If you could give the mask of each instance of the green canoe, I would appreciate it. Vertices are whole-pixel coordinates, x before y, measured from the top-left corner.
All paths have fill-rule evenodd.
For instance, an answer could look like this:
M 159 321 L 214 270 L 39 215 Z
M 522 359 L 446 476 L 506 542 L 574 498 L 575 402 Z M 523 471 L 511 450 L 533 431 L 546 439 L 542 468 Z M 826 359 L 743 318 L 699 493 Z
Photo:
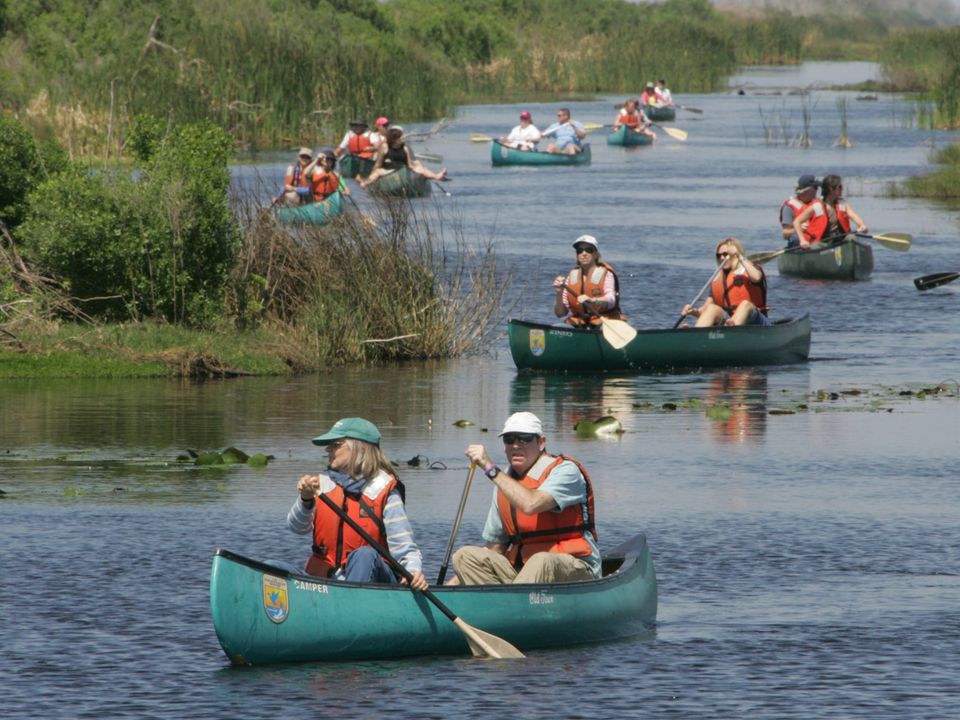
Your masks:
M 368 187 L 369 191 L 377 195 L 388 197 L 419 198 L 430 196 L 431 192 L 431 184 L 429 179 L 424 176 L 412 171 L 408 167 L 404 166 L 379 178 Z
M 676 109 L 672 106 L 666 106 L 660 107 L 646 106 L 643 110 L 646 115 L 651 121 L 656 122 L 673 121 L 676 116 Z
M 374 166 L 374 160 L 351 154 L 346 154 L 339 159 L 337 169 L 342 178 L 354 178 L 358 176 L 365 177 L 371 172 Z
M 293 574 L 218 548 L 213 560 L 210 582 L 212 621 L 222 648 L 233 665 L 304 661 L 377 659 L 419 655 L 468 655 L 470 651 L 461 631 L 421 594 L 401 586 L 358 584 Z M 502 638 L 523 650 L 616 640 L 646 632 L 657 617 L 657 589 L 654 564 L 642 533 L 603 556 L 604 577 L 598 580 L 547 585 L 443 586 L 432 589 L 439 599 L 468 624 Z
M 591 151 L 589 143 L 584 143 L 581 152 L 573 154 L 553 153 L 521 150 L 505 145 L 494 139 L 491 143 L 491 160 L 493 166 L 524 165 L 538 166 L 547 165 L 583 165 L 591 163 Z
M 778 270 L 781 275 L 815 279 L 846 280 L 861 280 L 869 278 L 874 266 L 873 251 L 871 246 L 856 239 L 845 239 L 839 243 L 822 249 L 800 250 L 791 250 L 778 257 Z
M 636 146 L 649 145 L 653 143 L 653 138 L 643 133 L 632 130 L 625 125 L 621 125 L 620 128 L 611 133 L 607 137 L 607 144 L 613 146 L 625 146 L 629 147 Z
M 805 314 L 799 318 L 777 321 L 769 327 L 752 326 L 642 330 L 622 349 L 616 350 L 605 340 L 600 329 L 581 329 L 511 319 L 508 323 L 510 349 L 517 368 L 523 370 L 585 372 L 628 371 L 668 371 L 682 369 L 799 363 L 808 360 L 811 335 L 809 316 Z
M 294 225 L 309 225 L 320 226 L 325 225 L 335 218 L 341 215 L 343 211 L 343 203 L 341 193 L 335 192 L 322 201 L 297 206 L 275 208 L 276 219 L 283 224 Z

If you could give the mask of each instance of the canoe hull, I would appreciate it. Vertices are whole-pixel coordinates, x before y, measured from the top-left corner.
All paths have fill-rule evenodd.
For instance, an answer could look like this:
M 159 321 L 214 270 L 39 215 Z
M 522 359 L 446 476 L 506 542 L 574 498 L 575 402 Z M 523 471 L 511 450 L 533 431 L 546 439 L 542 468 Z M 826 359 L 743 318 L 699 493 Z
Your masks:
M 653 107 L 647 106 L 644 110 L 645 113 L 650 120 L 654 122 L 666 122 L 675 120 L 676 114 L 676 108 L 671 106 L 657 107 Z
M 635 339 L 618 351 L 604 340 L 600 330 L 548 325 L 511 319 L 507 324 L 511 353 L 518 369 L 525 370 L 563 372 L 656 372 L 704 368 L 786 364 L 804 362 L 808 360 L 811 334 L 809 315 L 793 319 L 778 321 L 769 327 L 752 326 L 648 330 L 640 330 Z
M 216 550 L 211 571 L 210 598 L 214 626 L 223 650 L 234 665 L 308 661 L 374 659 L 419 655 L 464 655 L 470 652 L 462 632 L 423 596 L 400 586 L 354 584 L 292 574 L 223 550 Z M 657 591 L 655 571 L 644 535 L 639 535 L 605 556 L 605 563 L 621 563 L 619 571 L 595 581 L 546 585 L 448 586 L 432 589 L 443 603 L 470 625 L 503 638 L 522 650 L 614 640 L 647 632 L 657 616 Z
M 375 164 L 373 159 L 369 159 L 350 154 L 347 154 L 340 158 L 337 169 L 342 178 L 354 178 L 358 176 L 365 177 L 371 172 Z
M 341 193 L 337 192 L 320 202 L 316 202 L 292 207 L 281 207 L 275 209 L 275 216 L 280 223 L 288 225 L 305 225 L 320 226 L 325 225 L 343 213 L 343 203 Z
M 828 249 L 822 250 L 788 252 L 778 257 L 778 271 L 782 275 L 814 279 L 841 280 L 865 280 L 871 275 L 874 265 L 873 251 L 871 246 L 858 240 L 846 240 Z
M 493 166 L 527 165 L 532 166 L 570 166 L 585 165 L 591 163 L 591 151 L 589 143 L 585 143 L 581 152 L 573 154 L 555 153 L 550 153 L 538 151 L 526 151 L 515 149 L 494 140 L 491 144 L 491 161 Z
M 621 146 L 628 147 L 649 145 L 653 143 L 653 138 L 643 133 L 634 131 L 623 125 L 619 129 L 607 135 L 607 144 L 613 146 Z
M 417 198 L 427 197 L 431 195 L 431 184 L 429 179 L 415 172 L 404 166 L 395 171 L 382 176 L 368 187 L 371 193 L 384 197 Z

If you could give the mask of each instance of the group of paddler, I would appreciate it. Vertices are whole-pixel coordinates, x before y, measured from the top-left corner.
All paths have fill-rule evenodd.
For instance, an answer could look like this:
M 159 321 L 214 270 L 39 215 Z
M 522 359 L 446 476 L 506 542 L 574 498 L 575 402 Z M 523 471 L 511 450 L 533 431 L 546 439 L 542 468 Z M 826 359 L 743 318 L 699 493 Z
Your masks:
M 364 119 L 353 119 L 339 146 L 333 149 L 323 149 L 314 157 L 312 149 L 308 147 L 301 147 L 295 162 L 288 166 L 284 180 L 284 188 L 272 204 L 290 207 L 313 202 L 321 202 L 337 191 L 348 197 L 350 193 L 342 178 L 335 170 L 337 160 L 348 154 L 357 158 L 374 162 L 368 176 L 359 178 L 359 185 L 365 189 L 382 177 L 405 167 L 413 172 L 433 180 L 448 180 L 447 169 L 434 173 L 420 162 L 404 140 L 404 130 L 400 125 L 391 125 L 388 118 L 381 116 L 375 122 L 375 127 L 372 131 Z

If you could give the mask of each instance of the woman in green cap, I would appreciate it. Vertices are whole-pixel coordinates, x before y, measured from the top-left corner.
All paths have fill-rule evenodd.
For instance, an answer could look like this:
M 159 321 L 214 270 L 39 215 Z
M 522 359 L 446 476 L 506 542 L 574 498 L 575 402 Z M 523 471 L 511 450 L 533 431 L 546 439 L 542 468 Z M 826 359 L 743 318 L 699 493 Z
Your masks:
M 298 497 L 287 517 L 288 527 L 295 533 L 313 535 L 312 554 L 304 568 L 309 574 L 355 582 L 398 583 L 398 578 L 377 551 L 325 504 L 314 499 L 319 492 L 328 496 L 368 533 L 388 548 L 390 552 L 413 577 L 412 588 L 426 589 L 428 584 L 422 572 L 422 556 L 414 540 L 403 502 L 403 486 L 379 446 L 381 434 L 374 424 L 362 418 L 339 419 L 328 432 L 313 439 L 312 443 L 326 447 L 329 467 L 325 473 L 302 476 L 297 485 Z

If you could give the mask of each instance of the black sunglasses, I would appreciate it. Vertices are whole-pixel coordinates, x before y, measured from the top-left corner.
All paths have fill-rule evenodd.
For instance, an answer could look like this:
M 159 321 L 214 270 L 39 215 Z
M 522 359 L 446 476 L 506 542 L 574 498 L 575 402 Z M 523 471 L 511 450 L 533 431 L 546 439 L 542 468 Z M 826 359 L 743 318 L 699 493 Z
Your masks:
M 505 445 L 521 444 L 525 445 L 534 441 L 538 436 L 534 434 L 507 434 L 502 436 L 502 439 Z
M 715 257 L 719 260 L 725 259 L 723 258 L 729 257 L 729 253 L 717 253 Z
M 585 245 L 575 246 L 576 253 L 588 252 L 592 254 L 592 253 L 596 252 L 596 248 L 589 246 Z

